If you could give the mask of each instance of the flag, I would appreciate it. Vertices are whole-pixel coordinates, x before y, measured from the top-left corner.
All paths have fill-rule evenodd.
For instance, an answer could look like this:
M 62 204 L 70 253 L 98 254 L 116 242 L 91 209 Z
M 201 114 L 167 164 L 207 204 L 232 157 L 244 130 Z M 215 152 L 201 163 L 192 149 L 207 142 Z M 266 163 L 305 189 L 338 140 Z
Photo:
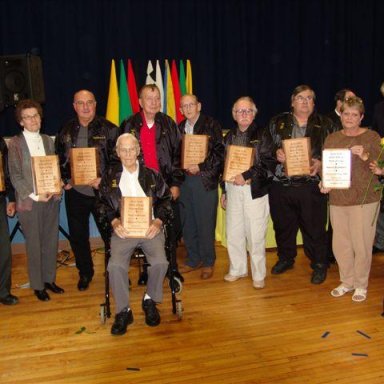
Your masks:
M 132 66 L 132 64 L 130 59 L 128 59 L 128 87 L 131 104 L 133 112 L 134 113 L 140 112 L 140 108 L 138 96 L 137 89 L 134 72 Z
M 163 78 L 164 90 L 163 109 L 163 111 L 166 115 L 167 113 L 167 77 L 167 60 L 165 60 L 164 67 L 164 74 Z
M 106 117 L 107 119 L 116 125 L 119 125 L 119 99 L 117 81 L 115 63 L 112 59 L 110 77 L 109 90 L 107 106 Z
M 174 95 L 172 80 L 168 60 L 165 61 L 166 79 L 166 109 L 167 107 L 166 114 L 169 116 L 173 119 L 176 120 L 175 100 Z
M 153 79 L 151 75 L 154 70 L 151 60 L 149 60 L 147 66 L 147 70 L 146 75 L 147 73 L 146 80 L 145 84 L 154 84 L 156 83 L 154 79 Z
M 156 84 L 159 89 L 160 93 L 161 103 L 161 112 L 164 112 L 164 90 L 162 76 L 159 60 L 157 60 L 156 63 Z
M 187 60 L 186 73 L 186 92 L 190 94 L 193 94 L 192 79 L 192 72 L 190 60 Z
M 130 99 L 128 93 L 127 81 L 123 62 L 124 61 L 120 60 L 120 67 L 119 90 L 119 126 L 123 121 L 124 119 L 132 115 L 132 109 Z
M 187 93 L 186 86 L 186 80 L 184 67 L 183 60 L 180 60 L 179 79 L 181 94 L 184 95 Z
M 175 105 L 176 115 L 176 121 L 178 125 L 183 119 L 183 115 L 181 114 L 180 107 L 180 102 L 181 94 L 179 80 L 175 60 L 172 60 L 171 74 L 174 94 Z

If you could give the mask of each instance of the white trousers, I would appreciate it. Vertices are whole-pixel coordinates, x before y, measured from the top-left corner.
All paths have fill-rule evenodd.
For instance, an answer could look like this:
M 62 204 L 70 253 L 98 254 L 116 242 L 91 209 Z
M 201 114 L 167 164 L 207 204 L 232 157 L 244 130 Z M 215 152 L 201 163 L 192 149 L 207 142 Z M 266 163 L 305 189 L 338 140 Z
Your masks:
M 252 280 L 257 281 L 265 280 L 266 272 L 266 267 L 265 244 L 269 213 L 269 207 L 268 194 L 260 198 L 252 199 L 250 185 L 236 186 L 227 182 L 226 191 L 227 202 L 226 213 L 226 224 L 227 242 L 230 265 L 229 274 L 236 276 L 244 275 L 248 273 L 247 258 L 247 249 L 249 253 L 252 275 Z

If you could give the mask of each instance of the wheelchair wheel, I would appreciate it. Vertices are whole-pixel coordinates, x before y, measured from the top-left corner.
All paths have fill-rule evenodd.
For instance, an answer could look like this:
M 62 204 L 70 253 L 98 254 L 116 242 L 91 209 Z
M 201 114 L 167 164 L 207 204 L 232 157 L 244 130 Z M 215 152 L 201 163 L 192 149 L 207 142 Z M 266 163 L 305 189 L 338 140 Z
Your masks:
M 173 276 L 173 281 L 175 293 L 181 293 L 183 287 L 181 279 L 175 276 Z M 168 284 L 171 289 L 172 289 L 171 285 L 171 281 L 169 278 L 169 282 Z
M 106 304 L 104 303 L 102 304 L 100 304 L 100 320 L 101 324 L 105 324 L 106 322 L 107 317 Z
M 179 320 L 181 320 L 183 315 L 183 311 L 182 302 L 181 300 L 177 300 L 176 303 L 176 313 L 178 317 Z

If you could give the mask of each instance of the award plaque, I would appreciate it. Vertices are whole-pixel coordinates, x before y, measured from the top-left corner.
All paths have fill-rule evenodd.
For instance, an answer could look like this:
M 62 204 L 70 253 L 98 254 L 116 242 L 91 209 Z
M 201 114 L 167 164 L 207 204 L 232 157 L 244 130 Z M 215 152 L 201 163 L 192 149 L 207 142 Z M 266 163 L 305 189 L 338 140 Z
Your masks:
M 5 191 L 5 176 L 4 169 L 3 156 L 1 152 L 0 153 L 0 192 Z
M 95 148 L 71 148 L 70 157 L 71 173 L 71 177 L 72 185 L 87 185 L 93 180 L 97 178 L 99 174 L 99 165 L 97 149 Z
M 182 169 L 187 169 L 192 165 L 196 165 L 203 162 L 207 156 L 209 136 L 208 135 L 204 135 L 184 134 L 182 140 L 182 150 L 181 165 Z
M 310 175 L 311 151 L 310 138 L 306 137 L 283 140 L 283 148 L 286 158 L 285 169 L 287 177 L 296 176 Z
M 324 149 L 322 156 L 322 185 L 324 188 L 337 189 L 346 189 L 350 188 L 351 182 L 351 153 L 350 149 Z
M 234 145 L 229 145 L 227 149 L 223 176 L 223 180 L 227 182 L 233 182 L 235 176 L 244 172 L 248 170 L 253 164 L 255 150 L 254 148 Z
M 129 238 L 145 238 L 148 229 L 151 223 L 152 219 L 152 197 L 121 197 L 121 222 L 123 226 L 129 233 Z
M 35 156 L 31 157 L 31 161 L 32 173 L 34 192 L 36 195 L 45 194 L 61 194 L 61 178 L 59 164 L 59 160 L 57 155 L 48 155 L 46 156 Z

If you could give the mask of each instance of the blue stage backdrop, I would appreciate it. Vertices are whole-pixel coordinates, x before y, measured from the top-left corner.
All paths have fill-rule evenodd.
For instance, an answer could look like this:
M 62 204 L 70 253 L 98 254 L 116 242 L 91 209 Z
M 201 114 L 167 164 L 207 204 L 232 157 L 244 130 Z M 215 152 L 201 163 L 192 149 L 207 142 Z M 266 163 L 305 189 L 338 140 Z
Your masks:
M 259 109 L 258 122 L 263 125 L 276 113 L 289 109 L 291 90 L 300 83 L 309 83 L 317 92 L 317 107 L 322 113 L 332 109 L 334 93 L 340 88 L 351 87 L 364 99 L 367 107 L 367 118 L 364 124 L 369 124 L 373 104 L 380 98 L 379 86 L 384 79 L 384 2 L 380 0 L 203 0 L 81 0 L 77 1 L 59 0 L 0 0 L 0 55 L 31 53 L 40 55 L 43 61 L 46 96 L 44 130 L 50 134 L 55 134 L 63 121 L 72 116 L 72 94 L 81 87 L 91 89 L 97 96 L 99 114 L 105 114 L 111 58 L 133 59 L 138 87 L 144 84 L 147 59 L 172 59 L 189 58 L 193 64 L 194 89 L 202 101 L 204 111 L 220 120 L 226 129 L 232 124 L 231 107 L 234 100 L 243 95 L 251 95 L 255 100 Z M 19 132 L 13 117 L 13 108 L 8 108 L 0 113 L 0 134 L 4 136 Z

